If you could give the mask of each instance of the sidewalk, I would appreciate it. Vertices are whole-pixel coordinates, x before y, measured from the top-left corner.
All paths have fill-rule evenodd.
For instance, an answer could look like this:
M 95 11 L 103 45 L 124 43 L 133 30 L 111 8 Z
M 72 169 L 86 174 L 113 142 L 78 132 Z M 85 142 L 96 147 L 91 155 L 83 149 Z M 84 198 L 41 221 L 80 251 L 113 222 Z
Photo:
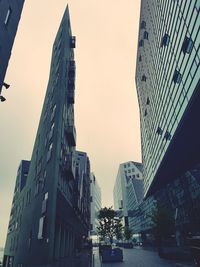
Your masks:
M 102 264 L 99 257 L 99 248 L 98 247 L 94 247 L 93 250 L 93 256 L 94 262 L 93 267 L 102 267 Z

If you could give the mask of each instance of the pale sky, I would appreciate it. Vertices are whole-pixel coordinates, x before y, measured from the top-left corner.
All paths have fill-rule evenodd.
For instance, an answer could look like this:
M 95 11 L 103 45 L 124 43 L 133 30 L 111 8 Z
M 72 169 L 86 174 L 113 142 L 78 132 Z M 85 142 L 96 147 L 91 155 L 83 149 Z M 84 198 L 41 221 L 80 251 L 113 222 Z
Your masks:
M 141 162 L 139 112 L 135 83 L 135 71 L 138 31 L 140 0 L 33 0 L 26 0 L 14 45 L 5 81 L 11 85 L 10 89 L 2 93 L 8 101 L 0 103 L 1 122 L 0 127 L 1 132 L 0 145 L 1 150 L 0 157 L 0 247 L 4 246 L 14 187 L 18 165 L 22 159 L 30 160 L 48 81 L 52 46 L 57 31 L 66 6 L 69 3 L 72 31 L 76 37 L 77 43 L 75 55 L 77 69 L 76 77 L 75 122 L 77 134 L 77 150 L 87 152 L 91 163 L 91 169 L 95 174 L 102 191 L 102 206 L 113 206 L 113 188 L 118 169 L 120 163 L 132 160 Z

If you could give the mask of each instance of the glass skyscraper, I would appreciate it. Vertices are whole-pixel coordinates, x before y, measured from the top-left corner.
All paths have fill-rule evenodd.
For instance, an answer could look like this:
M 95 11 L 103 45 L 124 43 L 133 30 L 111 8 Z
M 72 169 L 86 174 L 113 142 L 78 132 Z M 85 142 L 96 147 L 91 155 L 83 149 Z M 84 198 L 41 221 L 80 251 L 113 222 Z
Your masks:
M 199 66 L 200 52 L 199 48 L 200 40 L 199 24 L 200 20 L 199 10 L 200 6 L 200 0 L 184 0 L 180 1 L 174 0 L 167 1 L 161 0 L 141 0 L 141 7 L 137 58 L 136 75 L 136 84 L 140 109 L 141 136 L 142 144 L 142 159 L 144 167 L 144 190 L 146 196 L 150 195 L 160 188 L 200 162 L 199 152 L 200 146 L 200 127 L 198 122 L 200 111 L 200 87 L 199 83 L 200 73 Z

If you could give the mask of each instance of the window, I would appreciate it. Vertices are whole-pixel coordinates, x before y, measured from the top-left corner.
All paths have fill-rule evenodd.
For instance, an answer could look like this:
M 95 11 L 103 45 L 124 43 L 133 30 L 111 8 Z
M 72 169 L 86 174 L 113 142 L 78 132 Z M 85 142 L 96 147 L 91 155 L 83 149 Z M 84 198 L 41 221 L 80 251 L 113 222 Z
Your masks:
M 51 126 L 51 129 L 49 133 L 48 139 L 51 140 L 52 136 L 53 138 L 53 133 L 55 124 L 54 121 Z
M 156 132 L 158 135 L 162 135 L 163 131 L 160 127 L 158 127 Z
M 54 117 L 56 108 L 56 104 L 55 104 L 52 110 L 51 117 L 51 122 Z
M 144 31 L 144 36 L 143 34 L 144 39 L 148 40 L 148 32 L 146 31 Z
M 177 70 L 175 70 L 173 77 L 173 79 L 174 83 L 178 83 L 178 85 L 181 81 L 182 77 L 181 73 Z
M 34 196 L 37 196 L 39 192 L 39 181 L 37 181 L 35 185 L 35 189 Z
M 9 8 L 6 15 L 4 22 L 5 25 L 8 25 L 11 15 L 12 11 L 10 7 Z
M 149 105 L 150 104 L 150 100 L 148 96 L 147 98 L 146 105 Z
M 145 75 L 143 75 L 141 80 L 145 82 L 146 82 L 146 78 L 147 79 Z
M 29 189 L 26 196 L 26 203 L 27 205 L 30 204 L 31 200 L 31 189 Z
M 193 43 L 192 39 L 186 36 L 182 46 L 182 50 L 185 55 L 186 53 L 189 54 L 191 53 L 193 47 Z
M 170 140 L 171 139 L 171 135 L 167 130 L 164 137 L 166 140 Z
M 75 48 L 76 46 L 76 37 L 74 36 L 73 35 L 70 39 L 70 48 Z
M 145 109 L 144 116 L 147 116 L 148 112 L 147 114 L 147 109 Z
M 146 22 L 144 21 L 142 21 L 140 27 L 140 29 L 146 29 Z
M 43 239 L 44 237 L 45 223 L 45 216 L 44 216 L 40 218 L 39 223 L 38 238 L 39 239 Z
M 139 47 L 143 47 L 144 45 L 144 40 L 140 40 L 139 43 Z
M 48 193 L 47 191 L 44 195 L 44 200 L 47 200 L 48 198 Z
M 161 47 L 166 46 L 168 46 L 170 41 L 170 36 L 166 33 L 163 37 L 161 43 Z
M 139 57 L 139 62 L 143 61 L 142 60 L 141 54 Z
M 53 146 L 53 144 L 52 142 L 49 146 L 49 148 L 47 154 L 47 162 L 50 160 Z
M 136 169 L 132 168 L 132 172 L 136 171 L 134 170 Z

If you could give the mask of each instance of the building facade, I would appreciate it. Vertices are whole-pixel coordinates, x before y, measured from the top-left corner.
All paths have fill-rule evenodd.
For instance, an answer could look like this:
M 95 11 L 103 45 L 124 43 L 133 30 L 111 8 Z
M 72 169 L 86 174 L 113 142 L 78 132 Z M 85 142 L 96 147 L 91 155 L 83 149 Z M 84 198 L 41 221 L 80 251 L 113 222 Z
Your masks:
M 138 228 L 143 233 L 151 230 L 148 221 L 146 209 L 149 210 L 155 205 L 153 203 L 157 202 L 171 211 L 175 219 L 176 233 L 182 232 L 183 235 L 198 232 L 199 217 L 197 211 L 200 208 L 198 204 L 200 197 L 199 164 L 200 162 L 199 152 L 200 146 L 200 127 L 197 122 L 200 111 L 200 81 L 199 83 L 200 71 L 199 65 L 200 57 L 200 41 L 199 12 L 200 4 L 198 0 L 186 1 L 152 1 L 142 0 L 139 27 L 138 45 L 136 75 L 136 83 L 140 113 L 142 157 L 144 169 L 144 189 L 145 199 L 138 209 Z
M 198 118 L 200 103 L 200 88 L 199 79 L 200 75 L 199 62 L 200 56 L 199 45 L 200 41 L 199 24 L 199 0 L 186 1 L 153 1 L 141 0 L 141 7 L 136 73 L 136 83 L 140 112 L 142 156 L 142 160 L 144 167 L 144 184 L 145 196 L 151 195 L 154 192 L 199 163 L 199 157 L 200 141 L 199 137 L 200 131 L 200 126 L 196 122 Z
M 3 0 L 1 1 L 0 2 L 0 56 L 1 60 L 0 69 L 0 96 L 2 91 L 3 85 L 5 89 L 6 87 L 7 89 L 8 85 L 4 80 L 9 61 L 11 54 L 11 52 L 16 34 L 24 3 L 24 0 L 15 1 L 7 0 Z M 0 100 L 3 101 L 4 98 L 1 98 Z
M 91 235 L 96 235 L 97 233 L 97 227 L 99 226 L 98 219 L 98 214 L 100 209 L 102 208 L 101 203 L 101 189 L 94 174 L 92 172 L 90 175 L 90 183 L 91 199 L 90 197 L 91 203 L 91 218 L 90 222 L 91 226 L 90 231 Z
M 118 171 L 118 172 L 114 186 L 113 194 L 114 202 L 114 209 L 117 211 L 121 210 L 121 215 L 120 216 L 124 217 L 124 223 L 127 227 L 128 225 L 128 210 L 134 208 L 133 206 L 140 202 L 142 200 L 143 196 L 141 196 L 141 192 L 142 192 L 141 188 L 142 180 L 142 164 L 137 162 L 130 161 L 125 163 L 120 164 Z M 135 187 L 136 183 L 137 184 L 137 188 Z M 134 191 L 137 189 L 137 193 Z
M 79 190 L 78 185 L 80 179 L 84 179 L 80 182 L 84 187 L 84 183 L 89 183 L 89 163 L 85 164 L 82 178 L 80 178 L 79 164 L 77 155 L 75 151 L 76 141 L 76 132 L 74 124 L 74 109 L 75 83 L 75 63 L 74 59 L 75 37 L 72 36 L 70 22 L 68 6 L 65 11 L 53 45 L 52 56 L 49 80 L 33 151 L 28 174 L 23 192 L 23 205 L 19 206 L 20 218 L 18 222 L 18 232 L 14 241 L 12 238 L 12 233 L 8 232 L 5 248 L 3 266 L 12 267 L 57 265 L 66 264 L 76 251 L 81 245 L 83 235 L 87 235 L 89 228 L 89 205 L 87 209 L 88 199 L 82 187 L 81 200 L 78 194 Z M 84 205 L 81 201 L 85 201 Z
M 86 153 L 84 152 L 77 151 L 75 152 L 76 172 L 76 183 L 75 190 L 77 190 L 77 192 L 75 196 L 76 203 L 74 207 L 80 217 L 82 221 L 82 225 L 86 226 L 85 227 L 85 230 L 83 234 L 86 238 L 88 236 L 88 232 L 90 228 L 90 219 L 91 215 L 90 202 L 90 162 L 88 157 Z

